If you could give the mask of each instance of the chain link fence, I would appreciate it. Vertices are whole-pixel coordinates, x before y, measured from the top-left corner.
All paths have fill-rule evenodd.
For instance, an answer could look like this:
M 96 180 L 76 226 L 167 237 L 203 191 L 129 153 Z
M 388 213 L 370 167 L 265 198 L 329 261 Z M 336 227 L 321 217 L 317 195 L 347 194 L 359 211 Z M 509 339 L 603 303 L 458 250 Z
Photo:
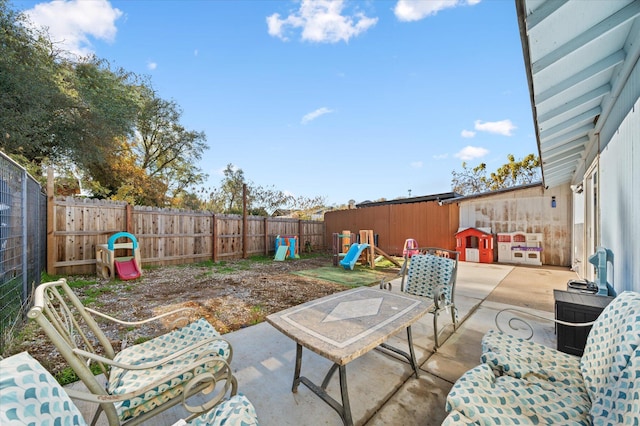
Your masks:
M 0 353 L 3 352 L 11 337 L 16 326 L 24 321 L 33 288 L 40 283 L 41 274 L 46 264 L 46 234 L 47 196 L 40 184 L 20 166 L 0 151 Z

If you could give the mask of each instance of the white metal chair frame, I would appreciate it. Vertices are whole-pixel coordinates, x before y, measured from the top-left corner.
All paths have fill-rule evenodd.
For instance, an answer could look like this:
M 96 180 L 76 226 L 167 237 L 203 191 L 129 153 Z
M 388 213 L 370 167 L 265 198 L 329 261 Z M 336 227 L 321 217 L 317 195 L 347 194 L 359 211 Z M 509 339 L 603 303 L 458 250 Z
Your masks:
M 92 426 L 104 410 L 110 425 L 133 425 L 138 424 L 180 403 L 192 414 L 188 420 L 210 410 L 224 399 L 227 392 L 232 396 L 237 395 L 237 382 L 231 371 L 232 348 L 228 342 L 217 335 L 199 339 L 196 335 L 197 344 L 183 345 L 181 349 L 165 355 L 147 354 L 135 364 L 130 364 L 114 361 L 117 354 L 108 338 L 100 328 L 95 317 L 127 326 L 135 326 L 158 320 L 178 317 L 172 324 L 190 320 L 186 314 L 190 308 L 183 308 L 140 321 L 130 322 L 122 321 L 84 306 L 81 301 L 64 279 L 39 285 L 35 290 L 33 306 L 28 313 L 28 317 L 36 321 L 85 385 L 92 395 L 83 394 L 70 390 L 70 396 L 84 400 L 99 403 L 99 407 L 93 418 Z M 167 382 L 180 384 L 180 389 L 173 392 L 167 401 L 148 411 L 129 419 L 121 420 L 115 404 L 135 398 L 144 398 L 147 392 Z M 122 393 L 109 392 L 89 368 L 92 363 L 97 363 L 109 383 L 110 375 L 115 367 L 121 374 L 128 371 L 153 372 L 153 381 L 132 392 Z M 207 403 L 197 406 L 189 406 L 185 400 L 200 392 L 207 394 L 214 390 L 216 383 L 223 383 L 223 390 L 215 393 Z M 228 356 L 224 357 L 217 351 L 212 349 L 213 345 L 228 346 Z M 162 369 L 172 365 L 173 369 L 167 372 Z

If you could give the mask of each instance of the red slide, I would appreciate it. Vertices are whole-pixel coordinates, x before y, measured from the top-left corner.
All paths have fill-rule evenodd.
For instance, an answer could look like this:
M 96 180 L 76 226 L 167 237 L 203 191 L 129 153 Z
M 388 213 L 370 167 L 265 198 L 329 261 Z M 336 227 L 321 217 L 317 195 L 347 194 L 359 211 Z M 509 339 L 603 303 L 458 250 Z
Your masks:
M 122 280 L 132 280 L 137 278 L 141 276 L 141 272 L 138 267 L 134 259 L 123 261 L 114 260 L 115 267 L 118 275 Z

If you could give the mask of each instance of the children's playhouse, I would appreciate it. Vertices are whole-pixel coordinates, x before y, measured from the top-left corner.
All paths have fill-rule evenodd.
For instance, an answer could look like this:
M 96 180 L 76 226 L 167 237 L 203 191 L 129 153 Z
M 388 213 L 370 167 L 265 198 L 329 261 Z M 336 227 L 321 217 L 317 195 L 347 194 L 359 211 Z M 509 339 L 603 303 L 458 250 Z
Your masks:
M 455 234 L 456 242 L 456 249 L 459 253 L 459 261 L 486 263 L 492 263 L 495 261 L 494 252 L 494 236 L 489 228 L 478 228 L 470 227 L 468 228 L 462 228 Z

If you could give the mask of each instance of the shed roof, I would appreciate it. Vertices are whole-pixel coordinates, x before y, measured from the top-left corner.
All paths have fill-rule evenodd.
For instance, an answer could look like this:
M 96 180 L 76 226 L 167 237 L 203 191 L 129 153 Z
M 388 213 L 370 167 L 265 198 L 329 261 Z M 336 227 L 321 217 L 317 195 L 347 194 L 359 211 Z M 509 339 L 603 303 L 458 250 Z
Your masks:
M 373 202 L 367 201 L 361 203 L 356 205 L 357 208 L 378 206 L 396 204 L 405 204 L 422 202 L 433 201 L 443 201 L 462 196 L 460 194 L 453 192 L 446 192 L 448 193 L 443 193 L 424 196 L 407 198 L 402 198 L 393 200 Z
M 496 190 L 485 192 L 467 195 L 468 196 L 461 196 L 451 199 L 443 200 L 443 204 L 447 204 L 470 200 L 472 199 L 493 196 L 500 194 L 534 188 L 538 187 L 542 187 L 542 181 L 533 183 L 515 186 Z
M 559 0 L 515 0 L 531 99 L 538 149 L 542 164 L 544 185 L 549 187 L 572 182 L 576 173 L 598 141 L 598 136 L 640 55 L 640 0 L 579 1 Z

